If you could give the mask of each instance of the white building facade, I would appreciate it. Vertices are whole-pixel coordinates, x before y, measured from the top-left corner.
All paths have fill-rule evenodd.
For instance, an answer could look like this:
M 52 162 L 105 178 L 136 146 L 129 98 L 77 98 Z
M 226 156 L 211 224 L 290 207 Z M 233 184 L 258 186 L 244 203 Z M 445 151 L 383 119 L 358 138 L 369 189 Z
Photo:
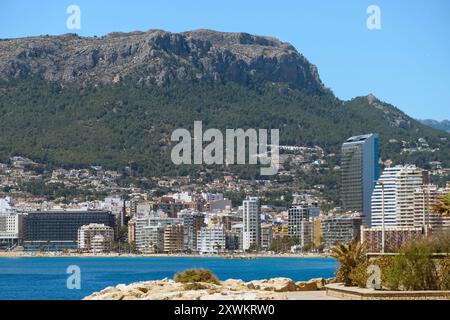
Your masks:
M 112 243 L 114 239 L 114 230 L 109 226 L 102 224 L 88 224 L 80 227 L 78 231 L 78 249 L 85 251 L 96 253 L 107 252 L 111 250 Z
M 261 227 L 260 208 L 259 199 L 256 197 L 250 197 L 243 201 L 243 206 L 242 210 L 243 214 L 243 229 L 242 233 L 243 239 L 243 250 L 247 250 L 253 246 L 260 247 Z
M 10 249 L 19 244 L 22 235 L 23 215 L 19 213 L 15 212 L 0 212 L 0 248 L 4 247 L 5 248 Z
M 385 227 L 414 227 L 414 193 L 416 189 L 421 187 L 423 183 L 422 171 L 413 165 L 401 165 L 389 168 L 386 168 L 378 181 L 372 196 L 372 220 L 371 226 L 378 227 L 382 226 L 382 216 L 384 213 L 384 221 Z
M 217 254 L 226 250 L 226 236 L 225 229 L 223 225 L 216 225 L 211 227 L 203 227 L 198 231 L 197 240 L 197 244 L 198 252 L 202 254 Z

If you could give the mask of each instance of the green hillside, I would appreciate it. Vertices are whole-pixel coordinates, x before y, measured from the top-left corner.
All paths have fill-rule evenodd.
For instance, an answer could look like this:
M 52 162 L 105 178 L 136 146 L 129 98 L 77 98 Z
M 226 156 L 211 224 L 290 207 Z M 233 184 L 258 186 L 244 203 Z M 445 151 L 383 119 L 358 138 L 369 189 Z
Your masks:
M 0 159 L 4 160 L 14 155 L 23 155 L 42 163 L 72 167 L 84 167 L 90 165 L 101 165 L 113 169 L 120 169 L 131 163 L 135 173 L 143 175 L 176 175 L 198 170 L 198 167 L 175 167 L 170 160 L 170 135 L 175 128 L 192 129 L 195 120 L 203 120 L 205 128 L 280 128 L 281 144 L 310 146 L 317 145 L 324 148 L 327 152 L 338 153 L 341 143 L 349 136 L 371 132 L 379 132 L 381 140 L 381 155 L 383 159 L 390 158 L 397 162 L 411 162 L 426 167 L 431 160 L 438 160 L 450 167 L 450 134 L 424 126 L 392 106 L 382 103 L 372 96 L 356 98 L 345 103 L 335 98 L 331 92 L 312 94 L 301 89 L 291 89 L 286 86 L 275 86 L 266 81 L 253 81 L 247 85 L 230 82 L 225 83 L 201 82 L 177 82 L 162 86 L 141 86 L 133 78 L 119 83 L 94 86 L 65 85 L 31 78 L 0 82 Z M 431 149 L 440 149 L 434 152 L 427 151 L 401 154 L 402 147 L 417 148 L 419 138 L 424 138 Z

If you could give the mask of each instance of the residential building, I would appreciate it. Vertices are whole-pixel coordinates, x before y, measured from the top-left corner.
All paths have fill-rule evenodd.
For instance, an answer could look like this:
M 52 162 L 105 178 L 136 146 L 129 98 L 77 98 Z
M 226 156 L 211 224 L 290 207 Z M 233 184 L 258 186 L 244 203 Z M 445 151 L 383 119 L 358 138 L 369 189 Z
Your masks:
M 183 252 L 185 247 L 184 246 L 184 229 L 182 224 L 168 224 L 164 229 L 164 252 L 168 253 L 172 253 Z
M 261 225 L 261 234 L 260 249 L 263 250 L 268 251 L 273 241 L 273 231 L 272 224 L 268 223 L 266 223 Z
M 372 196 L 372 222 L 371 226 L 376 227 L 382 226 L 382 217 L 384 214 L 384 223 L 385 227 L 414 227 L 414 191 L 422 186 L 422 171 L 413 165 L 399 165 L 390 168 L 386 168 L 377 183 Z
M 241 223 L 236 223 L 231 226 L 230 234 L 231 235 L 229 236 L 234 238 L 229 238 L 229 248 L 231 247 L 235 247 L 236 245 L 236 240 L 237 242 L 237 248 L 233 250 L 243 250 L 243 224 Z
M 113 228 L 104 224 L 100 224 L 92 223 L 94 224 L 85 225 L 81 226 L 78 231 L 78 249 L 83 251 L 96 253 L 105 252 L 109 252 L 111 249 L 112 243 L 114 239 L 114 232 Z
M 385 227 L 385 252 L 395 252 L 409 241 L 417 238 L 423 237 L 422 228 L 420 227 Z M 374 227 L 368 228 L 362 227 L 361 234 L 361 242 L 365 244 L 369 252 L 382 252 L 382 227 Z
M 320 226 L 321 230 L 322 238 L 322 242 L 326 247 L 330 247 L 335 245 L 338 243 L 346 243 L 350 242 L 353 238 L 360 239 L 360 230 L 363 220 L 362 216 L 358 213 L 349 213 L 347 214 L 337 214 L 321 216 Z
M 426 184 L 415 189 L 414 194 L 414 227 L 426 227 L 428 233 L 428 230 L 450 230 L 450 216 L 440 214 L 433 211 L 433 206 L 443 195 L 450 193 L 450 188 L 439 188 L 438 186 L 430 184 Z
M 183 220 L 184 232 L 184 242 L 185 250 L 190 251 L 197 251 L 197 234 L 200 229 L 205 225 L 205 218 L 204 214 L 199 212 L 185 211 L 181 211 L 177 216 Z
M 223 225 L 216 225 L 212 227 L 203 227 L 198 231 L 197 242 L 197 246 L 199 254 L 216 254 L 225 251 L 226 247 L 226 236 L 225 229 Z
M 168 218 L 165 214 L 158 216 L 156 212 L 151 212 L 151 213 L 139 216 L 135 216 L 130 222 L 135 223 L 135 241 L 137 250 L 143 253 L 148 253 L 163 252 L 165 248 L 164 236 L 164 232 L 167 226 L 172 225 L 183 225 L 183 218 Z
M 317 211 L 321 212 L 319 210 L 317 202 L 309 204 L 305 202 L 299 205 L 291 206 L 288 210 L 288 228 L 289 236 L 295 238 L 299 240 L 299 245 L 302 247 L 311 245 L 313 241 L 313 217 L 317 217 Z
M 23 215 L 16 212 L 10 211 L 8 212 L 0 212 L 0 249 L 11 249 L 15 247 L 20 244 L 22 236 Z
M 139 252 L 146 254 L 151 253 L 160 253 L 164 252 L 164 235 L 165 227 L 161 226 L 147 226 L 149 225 L 143 227 L 140 238 L 139 246 L 136 246 Z
M 364 214 L 364 223 L 369 226 L 371 222 L 371 196 L 374 189 L 375 183 L 379 176 L 379 138 L 378 134 L 367 134 L 349 138 L 342 146 L 341 153 L 342 151 L 341 170 L 342 174 L 341 189 L 342 204 L 345 211 L 359 212 Z
M 241 240 L 242 240 L 241 234 L 241 230 L 237 230 L 236 229 L 232 230 L 227 230 L 225 231 L 226 241 L 226 250 L 233 251 L 237 251 L 242 249 L 242 244 Z
M 289 227 L 288 223 L 277 223 L 273 225 L 273 235 L 274 239 L 278 239 L 289 236 Z
M 261 226 L 260 212 L 260 208 L 259 199 L 256 197 L 250 197 L 243 201 L 243 249 L 246 250 L 250 249 L 252 247 L 260 248 Z

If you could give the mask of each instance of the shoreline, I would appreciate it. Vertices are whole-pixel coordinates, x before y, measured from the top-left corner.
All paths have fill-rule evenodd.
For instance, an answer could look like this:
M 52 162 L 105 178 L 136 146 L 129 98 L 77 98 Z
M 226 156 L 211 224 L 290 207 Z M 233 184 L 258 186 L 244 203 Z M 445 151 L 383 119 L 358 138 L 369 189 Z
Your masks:
M 335 282 L 335 278 L 314 278 L 307 281 L 295 281 L 290 278 L 282 277 L 266 279 L 245 281 L 241 279 L 230 279 L 214 282 L 178 282 L 172 279 L 165 278 L 161 280 L 155 280 L 134 282 L 129 284 L 121 284 L 114 286 L 110 286 L 86 296 L 81 300 L 191 300 L 287 300 L 291 299 L 298 300 L 305 296 L 305 292 L 309 292 L 308 296 L 314 296 L 319 299 L 326 297 L 325 285 Z
M 324 254 L 295 254 L 291 253 L 283 254 L 237 254 L 233 255 L 229 254 L 210 255 L 190 254 L 135 254 L 101 253 L 96 254 L 92 253 L 57 253 L 59 252 L 43 253 L 17 252 L 0 252 L 0 258 L 153 258 L 220 258 L 233 260 L 234 259 L 250 260 L 260 258 L 332 258 L 328 255 Z

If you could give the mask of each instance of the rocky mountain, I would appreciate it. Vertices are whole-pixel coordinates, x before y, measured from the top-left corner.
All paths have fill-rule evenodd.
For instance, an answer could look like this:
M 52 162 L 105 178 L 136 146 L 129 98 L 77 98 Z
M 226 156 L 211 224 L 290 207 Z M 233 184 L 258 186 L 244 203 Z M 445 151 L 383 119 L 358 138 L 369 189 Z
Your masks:
M 430 119 L 426 119 L 424 120 L 418 120 L 422 123 L 430 127 L 440 130 L 448 132 L 450 132 L 450 120 L 445 120 L 439 121 Z
M 175 128 L 191 129 L 195 120 L 203 120 L 205 127 L 222 129 L 231 128 L 280 128 L 280 142 L 285 145 L 320 146 L 328 153 L 339 154 L 341 144 L 350 136 L 372 132 L 380 133 L 382 159 L 413 163 L 427 167 L 429 162 L 437 160 L 450 167 L 450 134 L 425 126 L 393 106 L 370 95 L 346 101 L 339 100 L 321 82 L 317 69 L 291 45 L 269 37 L 256 36 L 244 33 L 226 33 L 204 30 L 179 33 L 152 30 L 147 32 L 112 33 L 102 37 L 80 37 L 74 34 L 0 40 L 0 162 L 14 155 L 23 155 L 39 162 L 70 167 L 81 167 L 94 164 L 117 169 L 132 164 L 134 172 L 145 175 L 185 174 L 199 167 L 175 167 L 170 159 L 170 135 Z
M 231 81 L 245 85 L 252 79 L 262 79 L 276 83 L 287 83 L 293 87 L 307 89 L 314 92 L 323 90 L 323 85 L 320 80 L 316 67 L 310 63 L 291 45 L 269 37 L 256 36 L 245 33 L 224 33 L 207 30 L 199 30 L 181 33 L 172 33 L 159 30 L 151 30 L 147 32 L 119 33 L 111 33 L 103 37 L 82 38 L 74 34 L 67 34 L 53 37 L 49 36 L 4 40 L 0 42 L 0 78 L 5 79 L 13 78 L 22 79 L 32 76 L 46 80 L 61 83 L 103 84 L 120 82 L 123 78 L 132 77 L 138 82 L 148 85 L 164 85 L 177 81 L 195 81 L 210 80 L 221 83 Z

